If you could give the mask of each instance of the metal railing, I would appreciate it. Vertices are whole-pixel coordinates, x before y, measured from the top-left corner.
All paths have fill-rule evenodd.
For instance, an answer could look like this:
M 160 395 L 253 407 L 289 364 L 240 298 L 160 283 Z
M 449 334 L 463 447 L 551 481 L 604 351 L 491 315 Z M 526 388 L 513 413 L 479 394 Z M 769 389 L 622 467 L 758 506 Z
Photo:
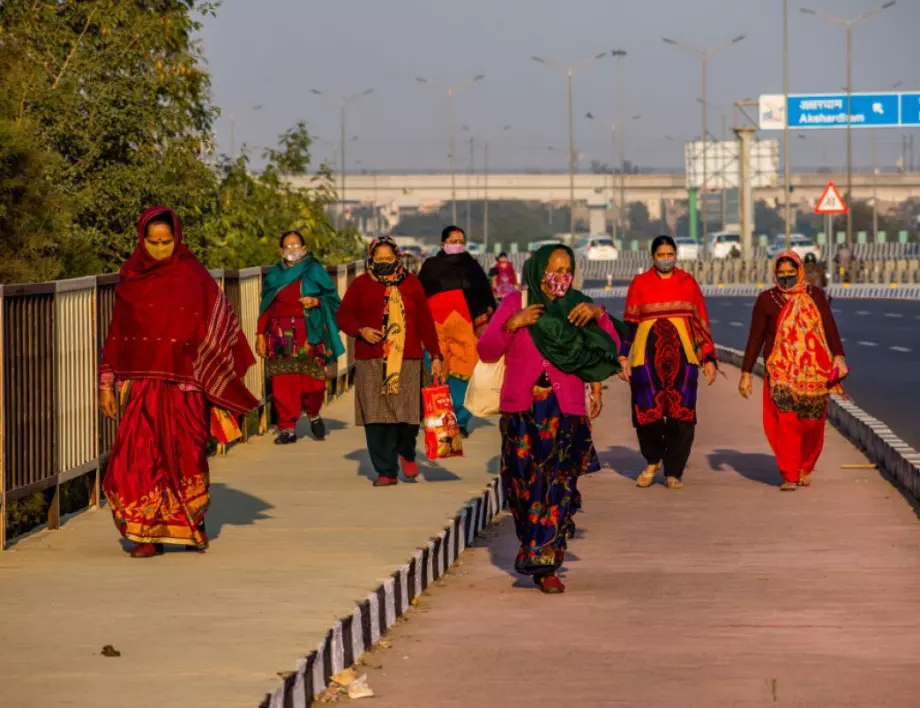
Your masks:
M 98 360 L 112 316 L 118 275 L 106 275 L 26 285 L 0 285 L 0 549 L 6 548 L 9 503 L 51 490 L 46 528 L 58 529 L 61 519 L 61 485 L 79 477 L 92 474 L 90 507 L 100 505 L 102 476 L 117 425 L 100 414 L 97 393 Z M 233 305 L 247 339 L 254 346 L 264 268 L 255 266 L 241 271 L 210 271 Z M 347 390 L 354 365 L 354 343 L 348 338 L 345 354 L 328 367 L 329 396 L 337 396 Z M 265 431 L 270 390 L 266 380 L 262 360 L 248 372 L 244 383 L 260 402 L 260 433 Z M 327 267 L 341 296 L 365 267 L 362 262 Z

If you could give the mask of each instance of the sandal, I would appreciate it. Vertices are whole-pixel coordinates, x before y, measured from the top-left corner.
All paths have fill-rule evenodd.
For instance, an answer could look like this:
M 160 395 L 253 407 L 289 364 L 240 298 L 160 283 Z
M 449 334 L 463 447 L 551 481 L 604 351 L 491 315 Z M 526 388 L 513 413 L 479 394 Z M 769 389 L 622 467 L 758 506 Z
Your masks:
M 668 489 L 677 490 L 682 489 L 684 485 L 680 479 L 675 477 L 666 477 L 666 484 Z
M 646 468 L 637 478 L 636 482 L 638 487 L 643 488 L 650 487 L 654 482 L 656 476 L 661 467 L 661 463 L 660 462 L 651 469 Z
M 800 473 L 800 478 L 797 484 L 802 487 L 807 487 L 811 486 L 811 472 L 805 473 Z
M 780 491 L 795 491 L 797 488 L 797 484 L 792 482 L 788 482 L 784 481 L 779 487 Z
M 163 555 L 164 551 L 163 545 L 159 543 L 139 543 L 132 548 L 129 555 L 133 558 L 147 558 L 159 555 Z

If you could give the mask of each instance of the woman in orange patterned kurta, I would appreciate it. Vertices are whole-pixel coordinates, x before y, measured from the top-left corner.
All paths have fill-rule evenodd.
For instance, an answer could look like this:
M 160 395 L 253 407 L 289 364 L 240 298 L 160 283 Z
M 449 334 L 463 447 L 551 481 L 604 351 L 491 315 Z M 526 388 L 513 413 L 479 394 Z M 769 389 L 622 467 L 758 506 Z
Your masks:
M 823 448 L 828 399 L 831 393 L 842 392 L 839 382 L 848 374 L 843 348 L 832 312 L 821 288 L 807 284 L 804 264 L 794 251 L 785 251 L 777 257 L 774 268 L 776 287 L 762 293 L 755 304 L 750 332 L 743 363 L 739 392 L 747 399 L 752 393 L 752 374 L 757 358 L 763 353 L 766 371 L 763 401 L 763 422 L 766 435 L 775 455 L 783 480 L 780 489 L 791 492 L 798 486 L 810 486 L 812 473 Z

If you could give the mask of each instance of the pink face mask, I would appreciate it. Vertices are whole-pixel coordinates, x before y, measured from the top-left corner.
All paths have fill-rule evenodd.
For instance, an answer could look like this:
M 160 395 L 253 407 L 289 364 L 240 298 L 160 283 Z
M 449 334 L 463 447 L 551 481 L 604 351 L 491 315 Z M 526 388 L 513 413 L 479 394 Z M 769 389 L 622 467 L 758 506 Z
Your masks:
M 465 251 L 465 244 L 451 244 L 447 243 L 449 244 L 444 244 L 443 249 L 446 254 L 451 255 L 459 255 Z
M 565 296 L 571 287 L 573 280 L 573 274 L 569 273 L 546 273 L 543 278 L 543 282 L 550 294 L 558 298 Z

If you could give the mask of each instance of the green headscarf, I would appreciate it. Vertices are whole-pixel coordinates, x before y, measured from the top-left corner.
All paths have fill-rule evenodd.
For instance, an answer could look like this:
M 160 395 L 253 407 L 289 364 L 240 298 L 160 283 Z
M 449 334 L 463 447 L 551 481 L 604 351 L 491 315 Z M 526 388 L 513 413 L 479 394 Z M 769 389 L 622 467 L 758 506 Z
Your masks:
M 320 302 L 319 306 L 305 311 L 307 342 L 314 345 L 324 342 L 331 351 L 334 359 L 345 353 L 336 322 L 336 313 L 340 304 L 340 300 L 337 289 L 327 271 L 311 254 L 299 262 L 292 265 L 282 261 L 271 268 L 263 278 L 260 308 L 260 315 L 265 312 L 280 292 L 296 281 L 301 281 L 301 297 L 316 297 Z
M 570 248 L 560 245 L 549 245 L 541 248 L 524 264 L 524 280 L 527 287 L 527 305 L 543 305 L 545 309 L 541 317 L 529 329 L 532 338 L 539 351 L 557 368 L 566 373 L 575 374 L 585 382 L 601 382 L 618 373 L 621 368 L 618 362 L 618 344 L 594 321 L 583 327 L 576 327 L 568 321 L 568 315 L 577 304 L 594 302 L 581 292 L 571 287 L 564 297 L 553 300 L 542 291 L 542 280 L 552 254 L 559 249 L 565 251 L 571 260 L 574 274 L 574 254 Z M 622 324 L 612 317 L 611 319 L 622 338 Z

